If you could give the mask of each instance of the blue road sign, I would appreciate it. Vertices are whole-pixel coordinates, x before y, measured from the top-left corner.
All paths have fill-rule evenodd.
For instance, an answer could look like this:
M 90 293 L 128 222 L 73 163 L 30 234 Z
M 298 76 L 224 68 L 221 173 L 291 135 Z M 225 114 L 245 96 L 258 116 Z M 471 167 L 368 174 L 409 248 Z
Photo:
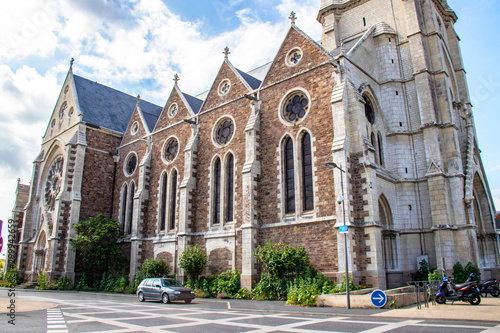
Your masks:
M 342 233 L 347 233 L 348 231 L 348 226 L 346 225 L 341 225 L 343 226 L 339 226 L 339 232 Z
M 378 289 L 374 291 L 373 291 L 371 295 L 371 301 L 374 306 L 377 307 L 381 308 L 382 307 L 386 304 L 387 300 L 387 297 L 384 291 Z

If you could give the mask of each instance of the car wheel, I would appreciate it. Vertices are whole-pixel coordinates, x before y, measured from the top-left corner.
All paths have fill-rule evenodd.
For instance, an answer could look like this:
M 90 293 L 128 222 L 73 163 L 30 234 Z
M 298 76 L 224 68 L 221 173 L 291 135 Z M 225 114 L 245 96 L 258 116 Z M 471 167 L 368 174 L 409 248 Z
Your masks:
M 170 299 L 169 298 L 168 293 L 163 293 L 162 296 L 162 302 L 166 304 L 169 303 L 170 303 Z
M 192 300 L 185 300 L 186 305 L 187 304 L 191 303 Z
M 139 292 L 138 294 L 138 298 L 140 302 L 144 302 L 145 300 L 144 296 L 142 292 Z

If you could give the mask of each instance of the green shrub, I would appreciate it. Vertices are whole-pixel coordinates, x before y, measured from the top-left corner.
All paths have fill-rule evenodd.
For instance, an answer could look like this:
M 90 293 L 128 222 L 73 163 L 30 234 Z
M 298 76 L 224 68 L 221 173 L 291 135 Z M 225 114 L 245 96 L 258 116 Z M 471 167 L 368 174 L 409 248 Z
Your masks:
M 461 263 L 459 262 L 458 262 L 453 266 L 453 270 L 454 282 L 457 283 L 462 283 L 466 281 L 467 279 L 467 275 Z
M 58 290 L 63 290 L 67 289 L 67 287 L 71 284 L 71 280 L 67 275 L 63 275 L 58 279 L 56 284 Z
M 205 251 L 198 245 L 194 245 L 186 248 L 182 253 L 179 258 L 179 265 L 184 271 L 190 280 L 195 284 L 201 274 L 205 268 L 208 261 L 208 257 Z
M 8 287 L 13 287 L 19 284 L 21 281 L 18 274 L 17 267 L 15 266 L 11 267 L 13 268 L 8 269 L 5 275 L 5 280 Z
M 298 283 L 291 286 L 287 295 L 286 305 L 316 306 L 316 298 L 318 294 L 321 294 L 321 290 L 318 288 L 318 284 L 310 278 L 302 280 Z
M 210 294 L 219 296 L 221 294 L 225 296 L 222 298 L 232 298 L 237 295 L 240 288 L 240 273 L 236 270 L 229 270 L 220 274 L 214 278 L 209 287 Z
M 42 272 L 39 272 L 37 275 L 37 281 L 38 285 L 36 288 L 36 289 L 43 290 L 47 290 L 50 284 L 47 276 L 46 273 Z
M 420 266 L 418 270 L 415 275 L 415 281 L 426 281 L 428 280 L 429 270 L 429 266 L 426 260 L 425 259 L 420 262 Z
M 443 279 L 443 274 L 438 271 L 439 270 L 434 269 L 433 271 L 429 272 L 428 277 L 428 281 L 439 281 Z
M 88 291 L 93 289 L 89 286 L 93 285 L 91 278 L 87 276 L 88 275 L 84 272 L 81 276 L 79 281 L 75 288 L 76 290 L 81 291 Z
M 146 278 L 159 277 L 167 277 L 169 274 L 170 268 L 163 259 L 158 259 L 148 258 L 142 263 L 141 268 L 137 273 L 135 279 L 135 287 L 137 288 L 141 281 Z
M 474 274 L 475 278 L 474 280 L 478 281 L 479 283 L 480 279 L 480 271 L 477 265 L 473 264 L 472 262 L 468 262 L 464 269 L 465 271 L 466 276 L 468 279 L 470 274 Z

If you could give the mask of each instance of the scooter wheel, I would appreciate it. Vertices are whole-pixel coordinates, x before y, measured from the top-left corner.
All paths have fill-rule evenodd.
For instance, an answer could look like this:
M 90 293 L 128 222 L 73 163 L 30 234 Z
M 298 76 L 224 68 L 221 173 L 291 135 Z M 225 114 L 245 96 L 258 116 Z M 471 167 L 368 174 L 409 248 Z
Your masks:
M 500 290 L 498 288 L 494 289 L 491 293 L 490 291 L 490 294 L 495 297 L 499 297 L 500 295 Z
M 445 304 L 446 302 L 446 298 L 442 295 L 436 297 L 436 302 L 439 304 Z
M 470 298 L 469 303 L 472 305 L 479 305 L 481 302 L 481 297 L 479 295 L 475 294 L 473 295 L 471 295 Z

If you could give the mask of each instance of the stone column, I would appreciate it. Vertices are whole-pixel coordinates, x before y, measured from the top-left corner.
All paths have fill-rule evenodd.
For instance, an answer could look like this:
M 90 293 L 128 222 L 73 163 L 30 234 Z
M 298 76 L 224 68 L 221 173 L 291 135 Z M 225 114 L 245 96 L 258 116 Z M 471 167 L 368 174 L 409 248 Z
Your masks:
M 241 228 L 242 232 L 242 263 L 241 286 L 250 290 L 253 287 L 257 272 L 255 266 L 256 259 L 254 253 L 256 248 L 256 244 L 258 227 L 257 217 L 258 213 L 257 203 L 255 198 L 257 182 L 256 180 L 260 174 L 260 163 L 258 160 L 258 133 L 260 129 L 260 107 L 261 101 L 252 99 L 251 103 L 252 111 L 245 129 L 246 135 L 246 158 L 242 173 L 243 192 L 242 196 L 243 200 L 243 209 L 242 224 Z

